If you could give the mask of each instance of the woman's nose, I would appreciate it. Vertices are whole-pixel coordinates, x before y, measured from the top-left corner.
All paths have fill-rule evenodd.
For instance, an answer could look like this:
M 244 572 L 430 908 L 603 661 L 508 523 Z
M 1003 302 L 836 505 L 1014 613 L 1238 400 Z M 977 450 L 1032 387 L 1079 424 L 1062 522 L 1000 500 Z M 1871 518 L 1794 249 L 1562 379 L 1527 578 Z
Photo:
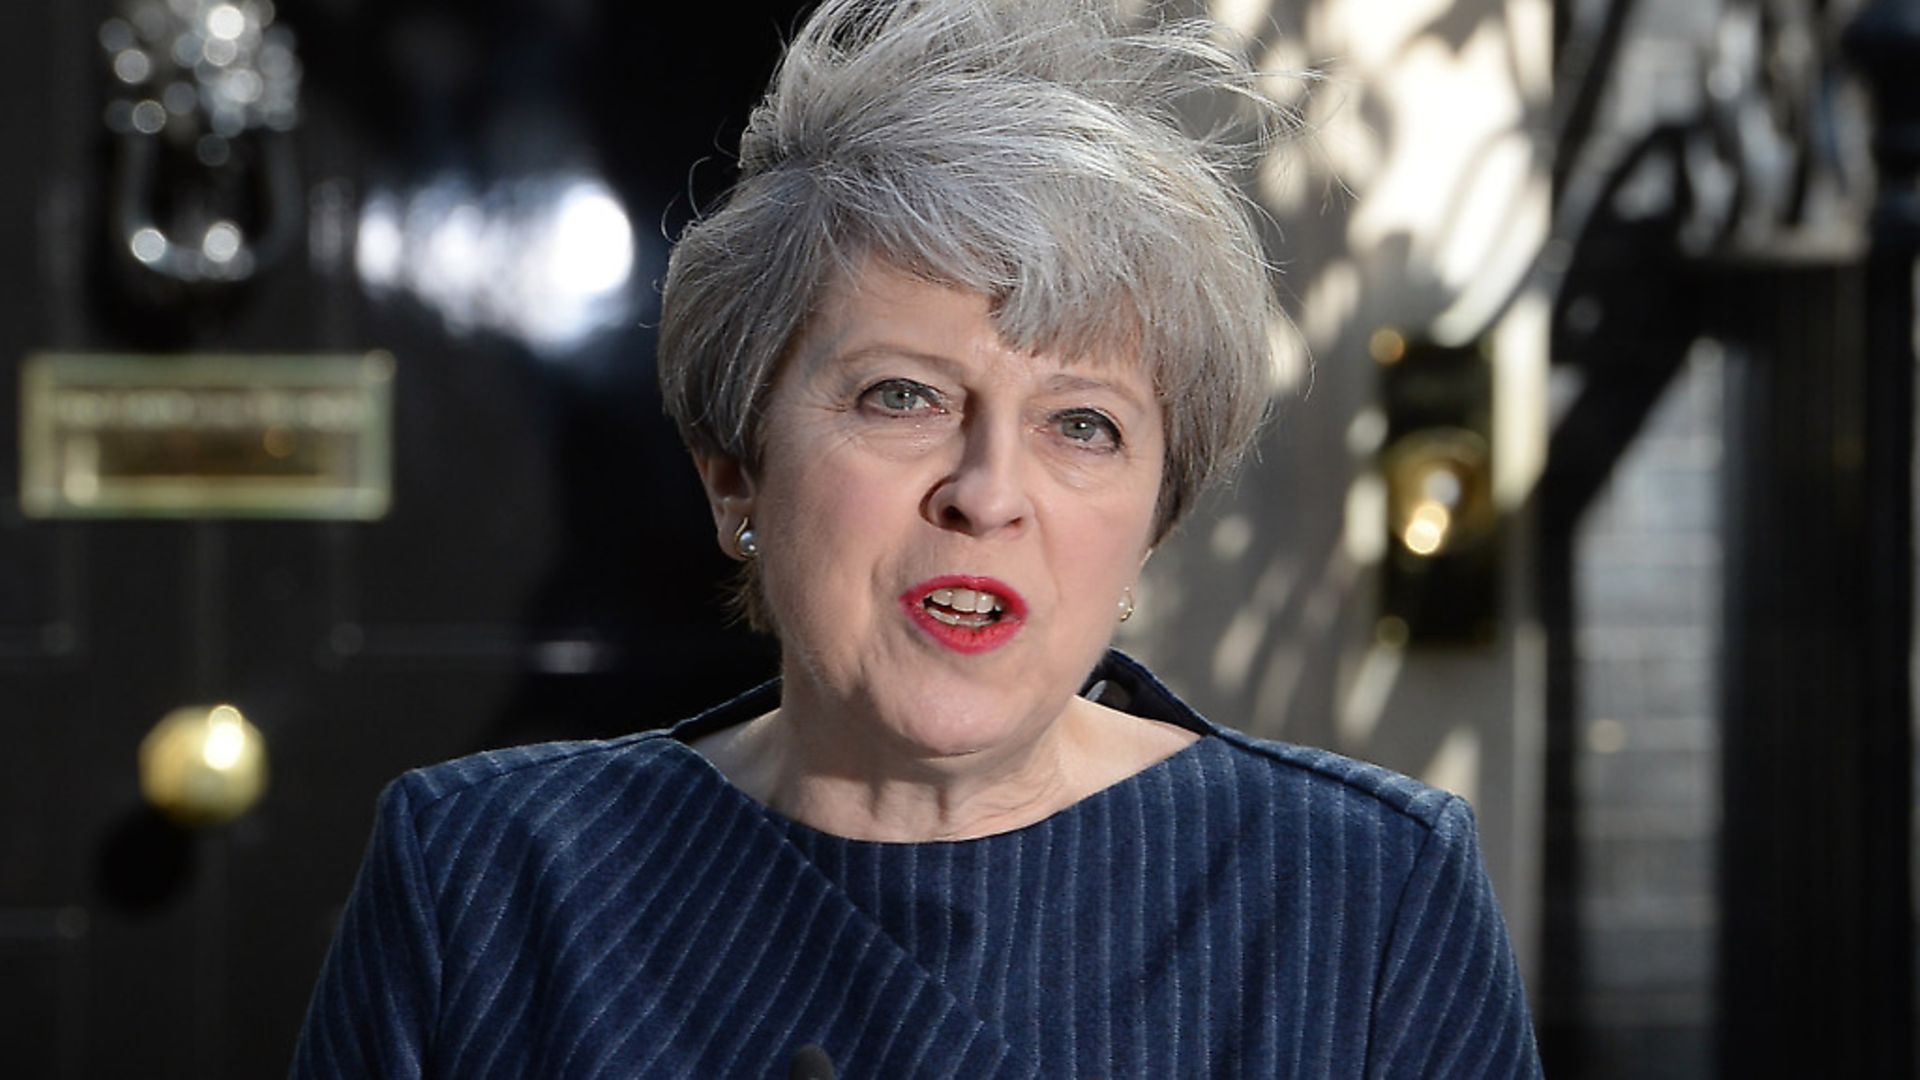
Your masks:
M 970 421 L 963 429 L 960 458 L 950 474 L 943 478 L 928 498 L 927 513 L 934 525 L 982 537 L 1024 524 L 1032 513 L 1018 422 L 989 422 L 983 418 Z

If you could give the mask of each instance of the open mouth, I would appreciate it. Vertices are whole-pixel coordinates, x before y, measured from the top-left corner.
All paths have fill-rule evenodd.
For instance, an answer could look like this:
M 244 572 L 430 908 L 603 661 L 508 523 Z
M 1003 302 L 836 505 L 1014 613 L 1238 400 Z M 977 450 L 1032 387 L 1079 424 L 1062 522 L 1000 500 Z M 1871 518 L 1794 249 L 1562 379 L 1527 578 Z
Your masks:
M 941 588 L 933 591 L 921 602 L 924 609 L 935 619 L 946 625 L 978 629 L 999 621 L 1005 616 L 1007 608 L 1006 601 L 991 592 L 965 588 Z
M 1011 639 L 1018 631 L 1027 611 L 1023 600 L 1011 587 L 989 578 L 946 576 L 919 583 L 899 598 L 917 625 L 937 642 L 958 652 L 973 653 L 995 648 Z

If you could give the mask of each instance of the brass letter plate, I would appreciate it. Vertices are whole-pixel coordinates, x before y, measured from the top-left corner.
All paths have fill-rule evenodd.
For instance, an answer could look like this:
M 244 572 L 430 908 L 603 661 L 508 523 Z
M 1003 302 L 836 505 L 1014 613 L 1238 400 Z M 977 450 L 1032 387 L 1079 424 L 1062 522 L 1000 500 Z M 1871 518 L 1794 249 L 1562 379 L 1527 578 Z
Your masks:
M 391 498 L 392 386 L 394 359 L 384 352 L 344 355 L 170 355 L 38 354 L 22 365 L 21 501 L 24 514 L 33 518 L 129 517 L 237 517 L 372 520 L 385 515 Z

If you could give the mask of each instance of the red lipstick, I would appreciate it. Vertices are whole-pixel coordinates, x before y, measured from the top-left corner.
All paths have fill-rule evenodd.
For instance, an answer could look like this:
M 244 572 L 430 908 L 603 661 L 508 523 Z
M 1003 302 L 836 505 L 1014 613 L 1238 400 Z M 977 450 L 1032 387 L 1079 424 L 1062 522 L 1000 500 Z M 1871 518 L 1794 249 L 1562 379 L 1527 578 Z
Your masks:
M 900 602 L 912 621 L 937 643 L 956 652 L 970 654 L 985 652 L 1006 644 L 1020 631 L 1028 612 L 1024 599 L 1008 585 L 993 578 L 963 575 L 944 575 L 916 584 L 901 595 Z M 978 610 L 989 596 L 992 602 L 985 611 Z

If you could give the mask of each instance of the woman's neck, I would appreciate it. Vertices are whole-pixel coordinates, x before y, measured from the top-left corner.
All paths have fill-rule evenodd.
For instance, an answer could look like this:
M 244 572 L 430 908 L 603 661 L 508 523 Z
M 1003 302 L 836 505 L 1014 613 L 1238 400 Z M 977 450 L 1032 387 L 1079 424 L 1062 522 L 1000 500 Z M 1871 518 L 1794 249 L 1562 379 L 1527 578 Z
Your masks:
M 830 725 L 780 709 L 698 740 L 693 745 L 749 797 L 816 830 L 852 839 L 909 842 L 973 839 L 1029 826 L 1178 752 L 1199 737 L 1183 728 L 1118 712 L 1074 697 L 1056 720 L 1028 744 L 927 761 L 872 748 L 872 740 L 850 739 Z M 864 753 L 849 753 L 850 746 L 867 748 Z

